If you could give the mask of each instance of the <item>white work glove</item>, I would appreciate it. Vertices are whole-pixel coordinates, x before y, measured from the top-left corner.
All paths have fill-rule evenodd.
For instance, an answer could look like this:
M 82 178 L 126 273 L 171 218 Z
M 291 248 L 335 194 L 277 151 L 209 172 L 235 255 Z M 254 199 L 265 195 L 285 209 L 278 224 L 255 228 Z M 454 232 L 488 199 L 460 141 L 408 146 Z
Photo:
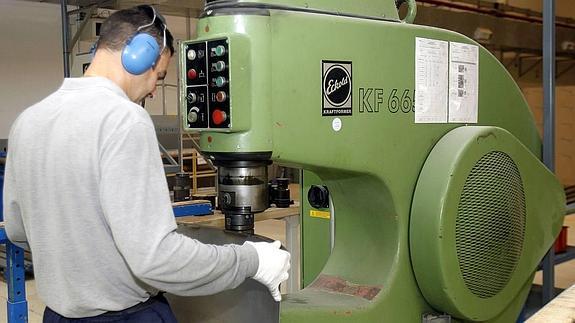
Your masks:
M 281 301 L 281 295 L 279 289 L 279 284 L 289 278 L 288 270 L 290 269 L 290 256 L 289 252 L 280 249 L 281 245 L 280 241 L 274 241 L 273 243 L 263 242 L 254 242 L 246 241 L 244 242 L 252 246 L 256 249 L 258 255 L 259 263 L 258 269 L 256 273 L 252 278 L 264 285 L 269 289 L 272 296 L 276 302 Z

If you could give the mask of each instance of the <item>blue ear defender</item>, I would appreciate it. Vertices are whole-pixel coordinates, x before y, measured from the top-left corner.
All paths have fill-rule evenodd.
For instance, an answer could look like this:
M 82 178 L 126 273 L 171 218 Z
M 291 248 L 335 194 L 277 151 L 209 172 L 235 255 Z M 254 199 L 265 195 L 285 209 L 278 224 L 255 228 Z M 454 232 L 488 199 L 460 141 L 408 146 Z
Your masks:
M 122 63 L 125 70 L 134 75 L 139 75 L 145 72 L 154 66 L 160 54 L 160 48 L 155 38 L 147 33 L 139 33 L 132 38 L 124 48 L 122 54 Z
M 128 41 L 123 50 L 121 56 L 122 64 L 126 71 L 134 75 L 138 75 L 142 74 L 154 66 L 160 55 L 166 45 L 166 26 L 160 17 L 159 19 L 163 26 L 163 37 L 164 45 L 161 49 L 153 35 L 139 31 L 153 25 L 158 16 L 154 8 L 150 6 L 153 11 L 153 20 L 148 24 L 138 28 L 135 35 Z

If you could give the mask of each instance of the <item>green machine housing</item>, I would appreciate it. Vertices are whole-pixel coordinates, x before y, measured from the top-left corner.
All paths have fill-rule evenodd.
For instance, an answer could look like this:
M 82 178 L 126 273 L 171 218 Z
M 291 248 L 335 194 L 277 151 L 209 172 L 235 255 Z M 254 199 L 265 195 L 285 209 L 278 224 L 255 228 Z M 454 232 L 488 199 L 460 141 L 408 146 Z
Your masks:
M 415 1 L 408 1 L 408 16 L 401 21 L 394 1 L 272 0 L 268 1 L 209 1 L 197 26 L 198 38 L 180 44 L 180 91 L 183 128 L 187 131 L 200 131 L 202 153 L 227 172 L 219 181 L 231 190 L 223 202 L 242 208 L 241 217 L 262 211 L 258 201 L 267 198 L 265 191 L 248 185 L 260 183 L 268 174 L 260 171 L 270 162 L 303 169 L 302 197 L 306 197 L 311 185 L 320 185 L 328 190 L 330 203 L 316 209 L 302 198 L 302 290 L 285 296 L 280 310 L 280 322 L 421 322 L 428 314 L 445 313 L 455 322 L 515 322 L 526 299 L 536 268 L 562 227 L 565 201 L 560 182 L 541 164 L 541 142 L 530 111 L 520 91 L 503 66 L 490 53 L 470 39 L 455 32 L 411 24 L 416 12 Z M 478 46 L 477 123 L 415 123 L 416 39 L 421 38 Z

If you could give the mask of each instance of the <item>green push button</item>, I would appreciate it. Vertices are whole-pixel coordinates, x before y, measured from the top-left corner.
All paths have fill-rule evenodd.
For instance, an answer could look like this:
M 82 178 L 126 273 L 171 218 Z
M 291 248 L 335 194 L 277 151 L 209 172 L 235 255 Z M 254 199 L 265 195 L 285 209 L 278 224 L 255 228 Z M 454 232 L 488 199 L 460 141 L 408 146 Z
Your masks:
M 226 52 L 226 48 L 222 45 L 218 45 L 217 47 L 213 48 L 212 49 L 212 53 L 213 51 L 214 55 L 219 57 L 224 55 Z
M 215 85 L 218 87 L 223 87 L 226 83 L 226 78 L 221 76 L 220 76 L 215 79 Z
M 213 66 L 214 70 L 218 72 L 222 72 L 225 68 L 226 66 L 225 62 L 221 61 L 219 61 L 213 64 Z

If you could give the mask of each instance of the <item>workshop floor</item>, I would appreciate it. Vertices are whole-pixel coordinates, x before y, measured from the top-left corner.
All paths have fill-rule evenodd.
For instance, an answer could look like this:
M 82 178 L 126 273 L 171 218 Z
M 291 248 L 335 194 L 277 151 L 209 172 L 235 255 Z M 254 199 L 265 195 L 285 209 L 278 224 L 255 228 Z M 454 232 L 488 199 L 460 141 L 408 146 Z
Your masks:
M 42 316 L 45 306 L 37 295 L 35 285 L 33 280 L 26 281 L 26 291 L 29 304 L 29 323 L 42 323 Z M 280 220 L 266 220 L 268 221 L 257 222 L 256 229 L 256 233 L 280 240 L 285 244 L 285 222 Z M 575 284 L 575 260 L 556 266 L 556 286 L 563 289 Z M 6 306 L 2 305 L 6 303 L 7 288 L 5 282 L 0 281 L 0 322 L 6 322 Z M 565 225 L 569 226 L 569 245 L 575 245 L 575 214 L 566 218 Z M 537 273 L 534 283 L 541 284 L 541 274 Z

